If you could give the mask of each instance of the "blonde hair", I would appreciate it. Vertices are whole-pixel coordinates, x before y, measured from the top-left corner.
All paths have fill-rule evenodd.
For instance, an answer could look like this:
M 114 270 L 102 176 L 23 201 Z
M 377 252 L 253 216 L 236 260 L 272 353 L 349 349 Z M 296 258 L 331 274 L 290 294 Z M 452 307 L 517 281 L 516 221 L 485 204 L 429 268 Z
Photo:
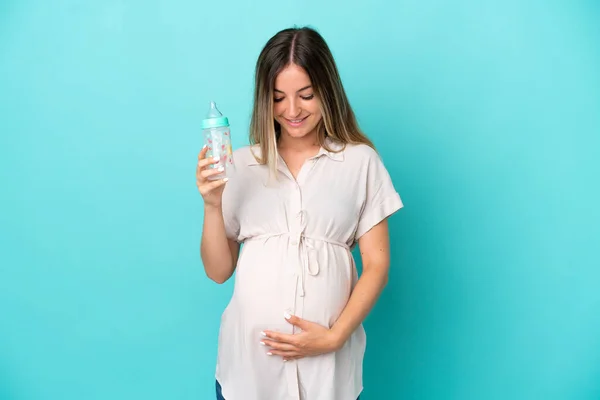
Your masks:
M 254 102 L 250 126 L 250 144 L 260 145 L 260 152 L 256 157 L 258 163 L 268 165 L 270 171 L 276 176 L 277 162 L 277 140 L 281 131 L 279 124 L 274 118 L 273 109 L 274 86 L 277 75 L 290 64 L 294 64 L 304 69 L 310 78 L 315 95 L 320 99 L 322 116 L 317 132 L 319 144 L 330 152 L 334 150 L 327 147 L 325 140 L 328 137 L 342 144 L 365 144 L 373 148 L 373 144 L 359 128 L 355 115 L 349 103 L 333 56 L 323 37 L 311 27 L 285 29 L 279 32 L 270 39 L 261 51 L 256 65 L 255 78 Z

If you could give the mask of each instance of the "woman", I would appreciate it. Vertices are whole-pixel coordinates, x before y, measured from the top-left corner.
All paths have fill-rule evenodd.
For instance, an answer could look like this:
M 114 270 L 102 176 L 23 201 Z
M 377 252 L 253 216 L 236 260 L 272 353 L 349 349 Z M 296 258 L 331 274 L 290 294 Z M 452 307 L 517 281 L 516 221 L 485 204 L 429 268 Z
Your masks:
M 310 28 L 283 30 L 270 39 L 260 54 L 256 67 L 254 105 L 250 129 L 250 145 L 234 152 L 236 172 L 229 180 L 209 181 L 208 177 L 219 172 L 205 156 L 206 148 L 200 152 L 197 170 L 197 184 L 205 203 L 201 255 L 207 276 L 219 283 L 225 282 L 237 270 L 233 296 L 222 316 L 216 374 L 218 398 L 229 400 L 355 400 L 362 390 L 362 365 L 366 339 L 362 323 L 388 281 L 389 245 L 387 217 L 402 207 L 402 202 L 371 142 L 360 130 L 343 88 L 332 54 L 322 37 Z M 363 272 L 359 280 L 350 250 L 356 242 L 359 246 L 363 265 Z

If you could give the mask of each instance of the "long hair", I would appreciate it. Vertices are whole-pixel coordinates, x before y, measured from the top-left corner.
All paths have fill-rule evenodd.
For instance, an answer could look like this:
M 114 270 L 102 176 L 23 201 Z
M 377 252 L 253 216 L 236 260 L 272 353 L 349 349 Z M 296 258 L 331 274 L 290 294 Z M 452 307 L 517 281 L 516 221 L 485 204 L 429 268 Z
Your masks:
M 343 144 L 366 144 L 373 148 L 373 144 L 359 128 L 355 115 L 349 103 L 333 56 L 323 37 L 315 29 L 304 27 L 286 29 L 279 32 L 268 41 L 262 50 L 256 63 L 254 101 L 250 127 L 250 144 L 259 144 L 261 152 L 256 157 L 259 164 L 267 164 L 271 172 L 275 172 L 277 167 L 277 141 L 281 132 L 280 124 L 274 119 L 273 110 L 274 86 L 277 75 L 290 64 L 294 64 L 304 69 L 310 78 L 315 95 L 320 99 L 322 119 L 317 127 L 318 143 L 328 151 L 334 151 L 326 146 L 325 138 L 329 137 Z

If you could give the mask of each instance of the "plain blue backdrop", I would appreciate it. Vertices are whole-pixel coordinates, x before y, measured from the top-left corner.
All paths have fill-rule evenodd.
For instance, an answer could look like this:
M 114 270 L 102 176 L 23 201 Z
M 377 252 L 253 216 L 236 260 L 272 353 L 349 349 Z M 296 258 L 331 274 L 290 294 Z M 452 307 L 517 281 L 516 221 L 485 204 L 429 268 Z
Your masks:
M 407 207 L 391 218 L 392 251 L 391 282 L 366 323 L 368 338 L 363 399 L 466 400 L 594 400 L 600 398 L 600 263 L 599 259 L 600 85 L 600 4 L 595 1 L 419 1 L 411 0 L 358 2 L 331 1 L 55 0 L 2 0 L 0 12 L 0 400 L 185 400 L 214 398 L 214 367 L 219 319 L 232 291 L 231 281 L 221 287 L 206 279 L 199 257 L 203 205 L 195 186 L 195 161 L 202 144 L 199 123 L 212 99 L 230 119 L 235 148 L 246 144 L 252 96 L 254 64 L 262 46 L 276 31 L 296 24 L 316 27 L 330 44 L 361 126 L 374 140 Z

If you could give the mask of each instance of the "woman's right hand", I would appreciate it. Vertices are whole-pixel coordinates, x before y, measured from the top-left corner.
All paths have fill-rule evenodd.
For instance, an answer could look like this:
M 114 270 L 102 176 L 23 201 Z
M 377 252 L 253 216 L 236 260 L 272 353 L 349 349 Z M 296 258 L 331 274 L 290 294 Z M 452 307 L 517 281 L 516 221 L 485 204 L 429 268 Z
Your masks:
M 208 149 L 206 146 L 199 152 L 198 161 L 196 172 L 196 181 L 198 189 L 204 200 L 205 206 L 220 207 L 225 183 L 227 182 L 228 178 L 221 179 L 212 181 L 207 179 L 211 176 L 218 175 L 224 171 L 223 167 L 217 168 L 209 168 L 209 166 L 218 163 L 219 160 L 205 158 Z

